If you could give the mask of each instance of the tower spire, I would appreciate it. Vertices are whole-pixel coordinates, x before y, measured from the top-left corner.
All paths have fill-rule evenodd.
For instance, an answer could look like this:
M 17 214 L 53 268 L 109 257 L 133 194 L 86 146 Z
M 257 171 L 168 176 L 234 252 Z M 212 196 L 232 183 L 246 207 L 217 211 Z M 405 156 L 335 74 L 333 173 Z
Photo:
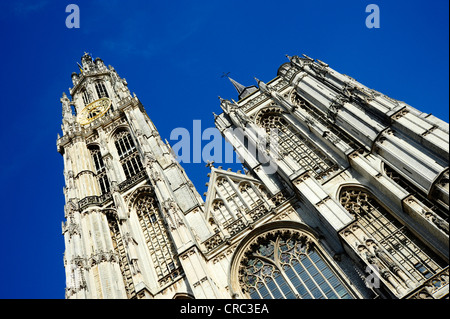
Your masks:
M 237 91 L 238 93 L 238 99 L 240 100 L 248 96 L 254 92 L 258 90 L 258 88 L 257 87 L 253 85 L 251 86 L 247 86 L 247 87 L 243 85 L 231 78 L 232 77 L 227 76 L 227 77 L 233 85 Z
M 239 83 L 233 79 L 229 77 L 228 78 L 233 85 L 237 91 L 239 95 L 244 91 L 246 87 L 243 85 Z

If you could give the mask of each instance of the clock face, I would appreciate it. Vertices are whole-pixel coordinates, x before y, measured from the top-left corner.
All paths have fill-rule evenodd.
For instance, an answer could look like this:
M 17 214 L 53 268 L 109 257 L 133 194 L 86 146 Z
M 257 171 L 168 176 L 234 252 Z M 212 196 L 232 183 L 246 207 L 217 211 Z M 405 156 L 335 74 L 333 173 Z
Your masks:
M 105 97 L 106 98 L 101 98 L 89 104 L 78 114 L 77 119 L 78 123 L 81 125 L 86 125 L 90 123 L 96 119 L 104 115 L 109 109 L 111 105 L 111 101 L 110 99 Z

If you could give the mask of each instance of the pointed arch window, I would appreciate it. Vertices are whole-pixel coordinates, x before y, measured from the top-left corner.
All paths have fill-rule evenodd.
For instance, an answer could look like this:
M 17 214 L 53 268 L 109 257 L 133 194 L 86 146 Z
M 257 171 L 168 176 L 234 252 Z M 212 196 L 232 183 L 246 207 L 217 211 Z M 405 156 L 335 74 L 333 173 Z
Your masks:
M 143 166 L 131 135 L 128 131 L 120 131 L 115 136 L 115 144 L 123 170 L 127 179 L 128 179 L 140 172 L 143 168 Z
M 290 156 L 300 167 L 302 169 L 311 171 L 316 179 L 326 179 L 330 176 L 332 172 L 338 169 L 337 164 L 319 148 L 290 124 L 278 111 L 266 110 L 257 119 L 257 124 L 266 130 L 267 134 L 275 134 L 274 138 L 278 146 L 279 151 L 281 156 Z
M 261 198 L 265 197 L 265 193 L 264 193 L 260 191 L 253 185 L 247 182 L 243 182 L 239 187 L 239 189 L 244 199 L 250 207 L 252 209 L 263 202 Z
M 108 97 L 110 97 L 109 96 L 104 83 L 102 82 L 96 82 L 95 85 L 96 91 L 99 98 Z
M 222 200 L 216 200 L 212 205 L 214 213 L 214 217 L 218 220 L 219 223 L 224 224 L 230 220 L 231 219 L 233 219 L 233 217 L 225 206 Z
M 90 102 L 90 98 L 88 93 L 87 90 L 84 89 L 82 92 L 82 98 L 85 105 L 88 105 Z
M 171 241 L 156 200 L 151 195 L 144 195 L 137 200 L 135 206 L 141 228 L 143 232 L 146 243 L 150 253 L 153 265 L 161 285 L 170 280 L 180 275 L 180 266 L 173 246 L 172 245 Z
M 111 213 L 107 213 L 107 219 L 110 231 L 111 238 L 114 250 L 118 257 L 118 261 L 119 265 L 122 275 L 127 295 L 128 298 L 132 299 L 136 298 L 136 292 L 132 276 L 132 271 L 127 254 L 123 238 L 118 225 L 117 218 Z
M 226 178 L 227 177 L 223 177 L 218 179 L 216 184 L 217 186 L 217 190 L 226 201 L 228 205 L 233 212 L 236 212 L 241 210 L 245 210 L 245 205 L 233 187 L 234 186 L 230 183 L 234 183 L 233 181 Z
M 355 217 L 355 221 L 341 231 L 340 234 L 349 245 L 367 264 L 376 265 L 385 280 L 386 285 L 397 295 L 403 295 L 411 289 L 445 268 L 445 263 L 427 247 L 404 225 L 394 218 L 390 211 L 379 202 L 373 195 L 363 188 L 349 187 L 342 190 L 340 194 L 340 204 Z
M 353 299 L 352 295 L 345 285 L 339 278 L 336 273 L 313 242 L 308 237 L 296 231 L 286 231 L 282 230 L 265 234 L 254 241 L 249 250 L 245 252 L 239 267 L 239 283 L 243 292 L 253 299 Z
M 100 189 L 102 196 L 110 191 L 110 184 L 107 176 L 105 167 L 100 150 L 98 147 L 93 146 L 89 148 L 89 150 L 93 159 L 95 170 L 96 168 L 96 175 L 97 179 Z

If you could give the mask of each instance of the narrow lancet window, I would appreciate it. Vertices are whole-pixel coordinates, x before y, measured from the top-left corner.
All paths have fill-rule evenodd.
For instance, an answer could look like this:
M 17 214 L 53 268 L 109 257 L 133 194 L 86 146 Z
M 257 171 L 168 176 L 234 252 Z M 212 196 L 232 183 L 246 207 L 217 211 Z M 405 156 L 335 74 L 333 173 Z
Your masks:
M 122 131 L 117 133 L 115 137 L 115 144 L 126 178 L 130 178 L 138 173 L 143 170 L 143 166 L 136 148 L 130 133 L 127 131 Z

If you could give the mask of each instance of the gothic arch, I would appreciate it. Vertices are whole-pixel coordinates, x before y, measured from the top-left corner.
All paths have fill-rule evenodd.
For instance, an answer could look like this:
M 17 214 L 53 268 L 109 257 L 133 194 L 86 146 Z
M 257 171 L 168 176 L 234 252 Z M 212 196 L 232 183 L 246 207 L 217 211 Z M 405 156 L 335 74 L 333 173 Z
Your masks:
M 379 191 L 375 190 L 370 186 L 356 182 L 346 182 L 338 186 L 336 193 L 336 199 L 351 215 L 351 213 L 341 202 L 341 198 L 344 192 L 348 190 L 356 190 L 365 192 L 371 198 L 376 201 L 379 206 L 388 213 L 391 218 L 400 224 L 406 226 L 407 222 L 401 216 L 402 209 L 396 206 L 389 205 L 384 201 L 390 199 L 386 198 L 381 198 L 378 195 Z
M 253 209 L 264 202 L 268 202 L 269 198 L 267 195 L 268 192 L 262 184 L 254 182 L 246 181 L 242 181 L 236 186 L 241 195 L 250 207 L 250 209 Z
M 256 124 L 265 130 L 267 135 L 276 147 L 278 155 L 284 159 L 284 163 L 293 171 L 309 170 L 317 180 L 326 180 L 340 168 L 337 162 L 328 154 L 326 150 L 306 133 L 304 132 L 295 124 L 296 120 L 292 118 L 292 114 L 283 114 L 279 108 L 265 108 L 259 112 L 255 120 Z
M 111 140 L 110 143 L 115 146 L 112 147 L 114 156 L 120 163 L 122 169 L 124 180 L 131 178 L 141 172 L 144 168 L 142 162 L 141 156 L 138 148 L 139 144 L 136 140 L 129 128 L 121 127 L 116 128 L 111 136 Z
M 305 99 L 305 98 L 300 95 L 297 90 L 293 89 L 292 89 L 289 94 L 289 99 L 292 104 L 303 109 L 304 109 L 308 102 Z
M 390 201 L 390 199 L 386 197 L 381 199 L 379 195 L 385 195 L 374 189 L 370 186 L 356 182 L 345 182 L 340 184 L 336 192 L 336 197 L 335 197 L 338 202 L 341 202 L 341 197 L 343 193 L 347 190 L 353 189 L 354 190 L 358 190 L 366 192 L 372 199 L 376 200 L 378 205 L 388 212 L 391 217 L 399 223 L 407 226 L 407 221 L 400 215 L 403 211 L 401 207 L 390 205 L 392 203 L 386 203 L 385 200 Z
M 109 98 L 109 94 L 105 84 L 106 82 L 100 77 L 94 79 L 93 83 L 98 99 L 106 97 Z
M 267 192 L 267 190 L 263 184 L 257 181 L 242 180 L 237 183 L 237 188 L 239 189 L 243 186 L 250 185 L 250 186 L 252 185 L 260 191 L 263 192 Z
M 86 145 L 88 149 L 93 148 L 97 148 L 101 149 L 101 146 L 99 142 L 95 141 L 91 142 L 88 142 L 90 143 Z
M 165 211 L 162 207 L 154 191 L 148 186 L 143 186 L 135 190 L 130 196 L 127 203 L 130 211 L 133 216 L 132 218 L 136 217 L 136 221 L 140 228 L 139 235 L 145 243 L 147 252 L 152 264 L 153 274 L 157 280 L 159 286 L 163 286 L 179 277 L 183 273 L 173 242 L 167 222 L 167 216 Z
M 176 292 L 172 298 L 173 299 L 195 299 L 195 298 L 192 294 L 185 292 L 178 292 L 177 294 Z
M 384 160 L 380 160 L 379 166 L 378 169 L 379 167 L 379 172 L 384 172 L 382 173 L 386 174 L 385 171 L 385 162 Z
M 286 112 L 280 107 L 276 105 L 270 105 L 272 106 L 267 106 L 260 109 L 254 116 L 255 120 L 255 124 L 256 124 L 259 126 L 261 126 L 261 119 L 270 114 L 275 114 L 281 116 L 281 115 Z
M 347 185 L 340 188 L 339 199 L 340 204 L 354 217 L 354 221 L 345 227 L 339 232 L 342 239 L 366 265 L 372 267 L 376 266 L 386 287 L 397 297 L 403 296 L 435 274 L 441 271 L 445 265 L 445 261 L 433 252 L 408 224 L 399 219 L 388 206 L 370 192 L 367 188 L 360 185 L 356 186 Z
M 342 191 L 347 188 L 359 188 L 364 189 L 374 196 L 374 192 L 372 188 L 370 186 L 363 184 L 360 183 L 355 180 L 355 181 L 352 182 L 346 181 L 338 185 L 335 192 L 335 198 L 338 202 L 339 201 Z
M 238 245 L 230 262 L 229 275 L 229 285 L 232 298 L 321 298 L 355 298 L 355 293 L 351 291 L 348 284 L 342 280 L 343 276 L 332 259 L 319 243 L 318 236 L 311 228 L 302 223 L 291 221 L 276 221 L 261 226 L 250 232 Z
M 130 209 L 134 207 L 136 202 L 139 197 L 147 195 L 154 196 L 154 191 L 151 187 L 147 186 L 143 186 L 139 187 L 135 190 L 129 195 L 128 196 L 127 203 L 127 207 Z
M 125 123 L 121 123 L 112 129 L 107 136 L 107 141 L 110 141 L 114 143 L 114 137 L 119 133 L 123 131 L 127 131 L 127 132 L 131 133 L 131 131 L 129 125 Z
M 107 175 L 106 168 L 101 151 L 101 147 L 96 143 L 90 143 L 87 147 L 91 156 L 90 157 L 91 163 L 94 169 L 95 174 L 95 178 L 98 184 L 98 188 L 101 194 L 104 195 L 110 192 L 110 183 L 109 179 Z

